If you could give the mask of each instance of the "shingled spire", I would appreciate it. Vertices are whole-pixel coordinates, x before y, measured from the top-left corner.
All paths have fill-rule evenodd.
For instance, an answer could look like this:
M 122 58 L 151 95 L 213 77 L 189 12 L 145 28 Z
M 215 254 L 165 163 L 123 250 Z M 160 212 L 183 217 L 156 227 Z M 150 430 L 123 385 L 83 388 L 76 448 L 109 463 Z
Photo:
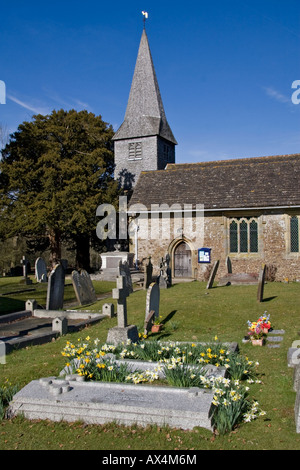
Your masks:
M 147 35 L 144 27 L 141 39 L 124 121 L 113 137 L 115 149 L 116 178 L 120 179 L 123 186 L 132 187 L 136 182 L 140 171 L 163 169 L 169 163 L 175 163 L 175 147 L 177 143 L 167 121 L 150 50 Z

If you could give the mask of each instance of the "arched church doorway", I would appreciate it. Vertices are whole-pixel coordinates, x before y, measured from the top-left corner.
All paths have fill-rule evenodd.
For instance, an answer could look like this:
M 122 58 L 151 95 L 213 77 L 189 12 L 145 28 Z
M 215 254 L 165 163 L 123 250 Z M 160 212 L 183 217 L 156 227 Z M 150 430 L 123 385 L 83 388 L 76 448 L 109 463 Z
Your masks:
M 189 246 L 186 242 L 182 241 L 182 242 L 178 244 L 175 248 L 174 253 L 174 278 L 188 278 L 192 277 L 192 261 L 191 250 Z

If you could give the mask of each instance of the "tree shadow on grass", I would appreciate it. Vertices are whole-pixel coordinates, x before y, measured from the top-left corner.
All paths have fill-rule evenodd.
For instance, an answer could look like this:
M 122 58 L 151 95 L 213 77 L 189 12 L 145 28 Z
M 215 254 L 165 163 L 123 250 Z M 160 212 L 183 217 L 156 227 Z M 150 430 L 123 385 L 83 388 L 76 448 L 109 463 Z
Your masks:
M 1 297 L 0 300 L 0 316 L 20 311 L 23 311 L 25 308 L 25 301 L 20 300 L 7 297 Z

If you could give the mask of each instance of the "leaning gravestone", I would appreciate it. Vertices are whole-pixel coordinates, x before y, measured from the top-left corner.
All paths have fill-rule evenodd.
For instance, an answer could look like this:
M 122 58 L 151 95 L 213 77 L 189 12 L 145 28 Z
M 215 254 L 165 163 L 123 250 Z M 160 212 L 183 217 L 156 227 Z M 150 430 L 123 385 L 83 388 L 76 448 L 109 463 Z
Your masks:
M 208 289 L 212 288 L 214 281 L 219 265 L 219 260 L 217 260 L 214 264 L 212 269 L 210 275 L 206 288 L 207 289 Z
M 264 285 L 265 281 L 266 265 L 263 265 L 262 269 L 260 271 L 258 281 L 257 300 L 258 302 L 262 302 L 263 300 Z
M 90 277 L 86 270 L 76 271 L 75 269 L 72 273 L 72 281 L 76 297 L 80 305 L 87 305 L 92 303 L 96 301 L 97 299 L 94 287 Z
M 156 283 L 151 283 L 147 291 L 146 302 L 145 319 L 146 319 L 151 311 L 155 311 L 155 317 L 158 318 L 159 316 L 160 291 L 160 286 Z
M 160 286 L 156 283 L 151 283 L 147 291 L 146 302 L 145 316 L 144 329 L 144 334 L 148 334 L 150 330 L 153 323 L 154 319 L 159 317 L 160 290 Z
M 65 274 L 65 270 L 61 264 L 57 264 L 51 272 L 49 276 L 47 295 L 46 310 L 57 310 L 63 308 L 64 294 Z
M 35 266 L 35 275 L 37 282 L 47 282 L 47 267 L 45 261 L 40 257 L 36 259 Z

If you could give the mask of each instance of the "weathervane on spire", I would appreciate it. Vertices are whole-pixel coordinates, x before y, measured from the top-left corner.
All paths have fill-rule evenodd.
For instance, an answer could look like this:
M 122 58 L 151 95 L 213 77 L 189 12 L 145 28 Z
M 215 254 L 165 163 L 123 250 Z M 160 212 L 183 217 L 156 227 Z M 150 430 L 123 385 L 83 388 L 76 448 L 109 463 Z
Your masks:
M 143 20 L 144 24 L 144 30 L 145 28 L 145 23 L 147 18 L 148 20 L 148 12 L 144 11 L 142 11 L 143 16 L 144 16 Z

